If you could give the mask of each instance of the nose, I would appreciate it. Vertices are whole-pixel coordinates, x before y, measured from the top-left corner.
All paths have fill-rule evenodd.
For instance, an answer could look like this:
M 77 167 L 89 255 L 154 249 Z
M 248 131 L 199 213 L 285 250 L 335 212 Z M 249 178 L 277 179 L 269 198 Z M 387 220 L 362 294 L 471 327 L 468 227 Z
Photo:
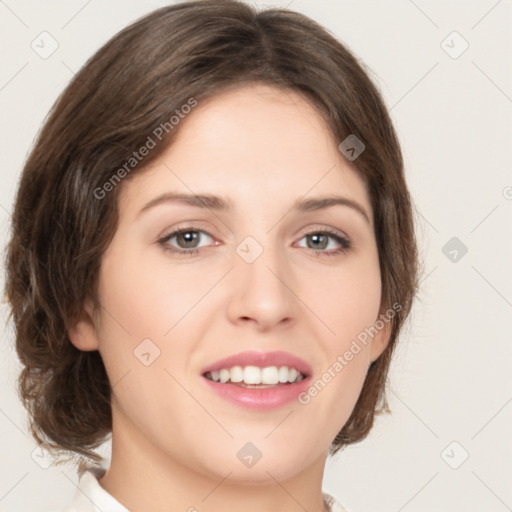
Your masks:
M 227 312 L 231 322 L 241 324 L 253 324 L 258 331 L 267 331 L 281 324 L 290 326 L 296 321 L 298 312 L 298 299 L 294 292 L 294 281 L 290 267 L 287 265 L 283 254 L 264 247 L 263 252 L 251 263 L 238 254 L 234 255 L 235 265 L 230 277 L 229 299 Z

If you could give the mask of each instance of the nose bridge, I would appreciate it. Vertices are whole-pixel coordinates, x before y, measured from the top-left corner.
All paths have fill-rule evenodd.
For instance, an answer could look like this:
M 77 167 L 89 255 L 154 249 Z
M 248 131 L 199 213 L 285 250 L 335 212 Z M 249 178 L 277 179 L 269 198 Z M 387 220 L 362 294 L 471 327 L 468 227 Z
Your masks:
M 285 256 L 282 249 L 273 239 L 272 235 L 267 235 L 261 242 L 252 236 L 246 237 L 237 247 L 239 273 L 240 279 L 248 285 L 251 284 L 251 290 L 265 295 L 270 292 L 282 294 L 284 285 L 281 279 L 287 273 Z
M 258 235 L 259 241 L 255 236 L 249 235 L 239 243 L 236 249 L 236 253 L 230 309 L 232 319 L 243 318 L 250 318 L 262 325 L 270 326 L 283 320 L 294 316 L 294 305 L 293 294 L 291 290 L 293 286 L 291 273 L 282 248 L 278 245 L 272 231 L 269 235 L 262 230 L 263 235 Z

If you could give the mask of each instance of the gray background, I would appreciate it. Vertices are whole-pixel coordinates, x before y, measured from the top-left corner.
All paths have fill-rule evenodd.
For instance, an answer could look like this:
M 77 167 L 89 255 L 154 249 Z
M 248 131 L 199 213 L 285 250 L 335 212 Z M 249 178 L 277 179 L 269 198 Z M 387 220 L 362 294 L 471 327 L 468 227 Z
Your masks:
M 351 512 L 378 511 L 389 512 L 486 510 L 499 512 L 512 509 L 512 444 L 509 439 L 512 425 L 511 347 L 512 279 L 511 271 L 512 155 L 512 0 L 488 0 L 449 2 L 410 0 L 374 1 L 286 0 L 252 4 L 286 6 L 311 16 L 345 42 L 369 67 L 386 100 L 403 146 L 409 184 L 416 204 L 419 240 L 425 269 L 421 292 L 408 329 L 404 332 L 390 376 L 390 403 L 393 414 L 379 418 L 369 438 L 328 461 L 323 488 L 338 497 Z M 0 73 L 1 140 L 0 244 L 4 247 L 8 234 L 11 208 L 21 167 L 42 122 L 53 102 L 78 69 L 112 35 L 138 17 L 170 2 L 159 1 L 75 0 L 64 1 L 0 0 L 0 39 L 2 46 Z M 44 460 L 37 457 L 36 445 L 27 432 L 27 417 L 15 393 L 14 382 L 19 370 L 4 302 L 2 306 L 2 342 L 0 346 L 0 440 L 1 446 L 0 511 L 45 511 L 64 506 L 74 492 L 77 478 L 70 467 L 44 467 Z M 30 44 L 42 52 L 51 50 L 52 38 L 59 44 L 55 52 L 43 59 Z

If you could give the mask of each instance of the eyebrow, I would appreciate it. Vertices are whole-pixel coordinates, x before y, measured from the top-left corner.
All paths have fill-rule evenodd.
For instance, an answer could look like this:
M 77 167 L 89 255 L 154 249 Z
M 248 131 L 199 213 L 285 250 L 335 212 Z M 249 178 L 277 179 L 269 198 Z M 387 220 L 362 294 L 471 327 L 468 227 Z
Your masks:
M 156 197 L 145 204 L 136 216 L 138 217 L 145 212 L 161 204 L 175 203 L 218 211 L 233 211 L 233 204 L 230 200 L 216 195 L 208 194 L 190 194 L 171 192 L 167 192 Z M 328 208 L 337 205 L 345 206 L 354 210 L 364 217 L 367 223 L 371 225 L 370 217 L 365 208 L 356 201 L 342 196 L 331 195 L 329 196 L 312 198 L 308 199 L 297 199 L 293 204 L 291 210 L 302 213 L 316 211 Z

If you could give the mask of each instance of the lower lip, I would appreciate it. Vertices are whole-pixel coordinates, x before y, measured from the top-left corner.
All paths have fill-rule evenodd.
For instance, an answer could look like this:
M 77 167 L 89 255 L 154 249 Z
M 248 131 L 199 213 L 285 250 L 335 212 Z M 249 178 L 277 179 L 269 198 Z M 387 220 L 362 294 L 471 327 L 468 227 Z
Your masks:
M 297 399 L 298 395 L 303 392 L 309 387 L 310 377 L 307 377 L 300 381 L 290 384 L 279 385 L 275 387 L 259 388 L 248 388 L 230 384 L 222 384 L 202 376 L 211 389 L 223 398 L 239 406 L 251 409 L 262 410 L 267 410 L 281 407 Z

